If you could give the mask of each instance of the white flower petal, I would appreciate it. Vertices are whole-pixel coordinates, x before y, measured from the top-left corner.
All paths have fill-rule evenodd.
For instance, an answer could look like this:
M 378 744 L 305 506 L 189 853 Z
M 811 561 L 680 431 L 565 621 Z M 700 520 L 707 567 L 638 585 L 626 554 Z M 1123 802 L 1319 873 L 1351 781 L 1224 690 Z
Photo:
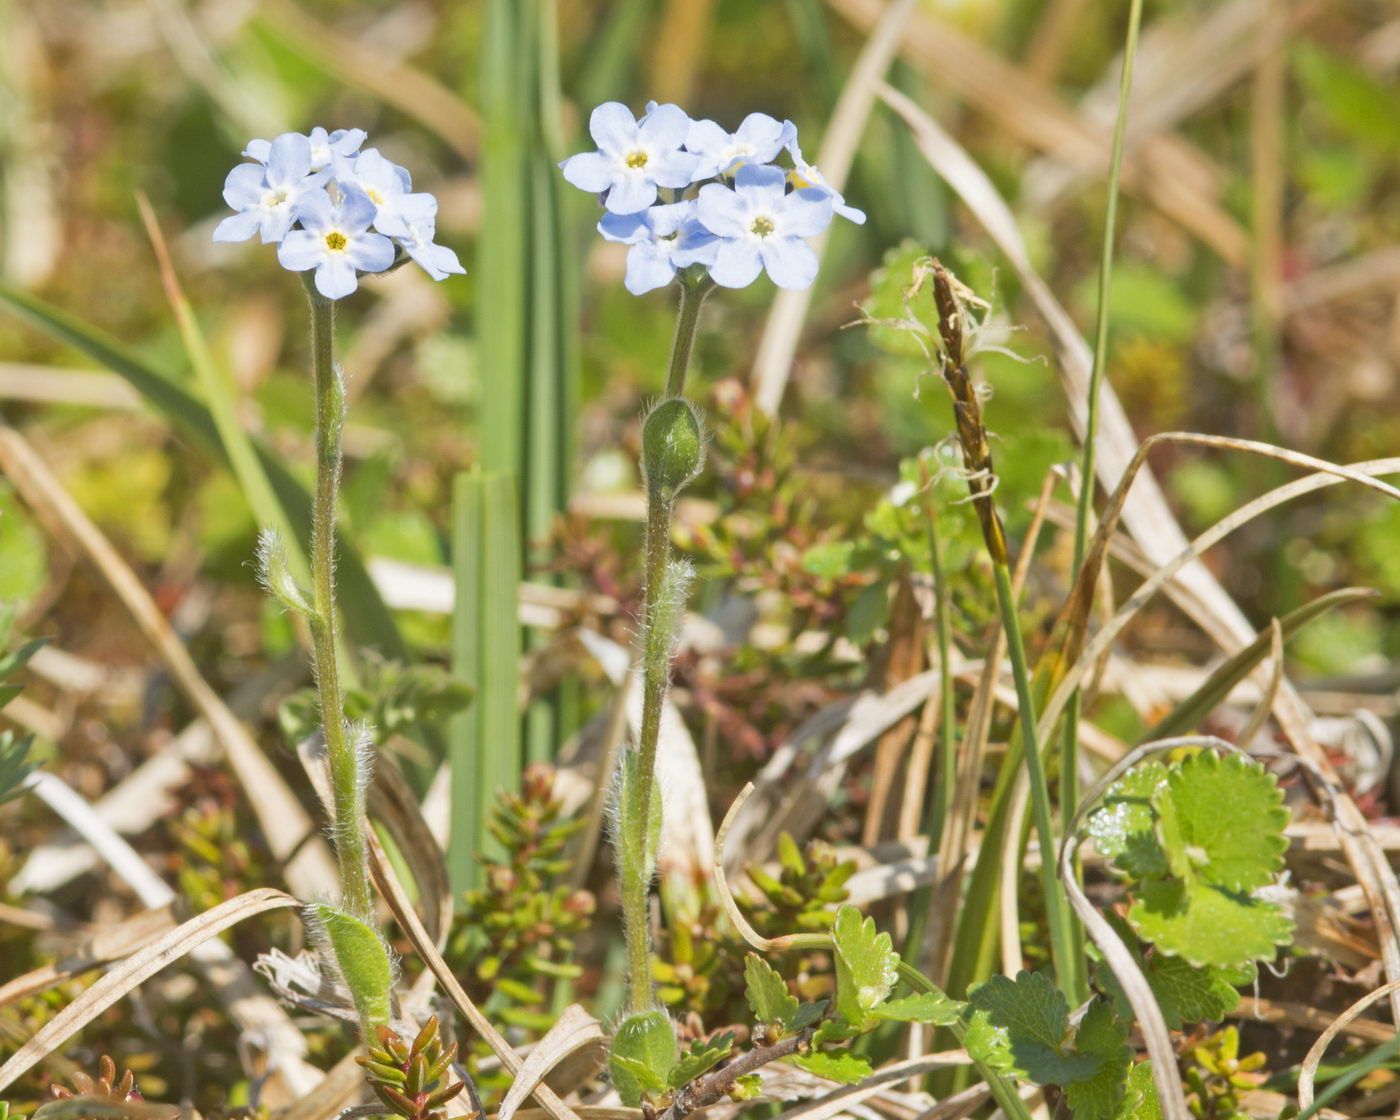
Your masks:
M 283 267 L 292 271 L 304 271 L 319 265 L 327 252 L 324 237 L 304 230 L 290 231 L 278 247 L 278 260 Z
M 335 300 L 349 295 L 356 290 L 358 282 L 355 270 L 344 257 L 334 259 L 326 258 L 316 270 L 315 283 L 318 290 L 325 298 Z
M 598 193 L 608 189 L 612 184 L 617 172 L 617 162 L 597 152 L 577 154 L 567 159 L 560 165 L 566 181 L 582 190 Z
M 345 257 L 354 268 L 363 272 L 382 272 L 392 264 L 395 256 L 394 243 L 387 237 L 374 233 L 362 233 L 349 239 L 345 252 Z
M 238 165 L 231 170 L 226 178 L 223 190 L 223 198 L 230 207 L 236 210 L 243 210 L 260 205 L 268 188 L 265 179 L 265 169 L 259 164 L 246 163 Z
M 831 222 L 834 202 L 831 192 L 813 188 L 806 188 L 791 193 L 781 199 L 778 210 L 782 220 L 781 227 L 783 233 L 799 237 L 815 236 L 827 228 Z
M 687 114 L 676 104 L 660 104 L 646 114 L 638 129 L 640 140 L 649 147 L 663 149 L 678 149 L 686 142 L 691 122 Z
M 606 102 L 594 109 L 590 117 L 589 131 L 600 152 L 612 155 L 623 154 L 637 143 L 638 129 L 636 120 L 626 106 L 618 102 Z
M 216 228 L 213 235 L 213 242 L 238 242 L 248 240 L 260 228 L 261 218 L 257 210 L 247 210 L 223 219 Z
M 815 252 L 803 240 L 784 237 L 766 239 L 760 250 L 763 265 L 773 282 L 781 288 L 802 289 L 810 287 L 816 276 L 819 262 Z
M 710 267 L 710 274 L 716 283 L 724 287 L 735 288 L 745 287 L 756 279 L 763 267 L 759 252 L 750 242 L 722 241 L 716 253 L 714 262 Z
M 665 254 L 659 253 L 653 243 L 636 244 L 629 250 L 624 284 L 630 293 L 638 295 L 663 287 L 670 283 L 676 271 Z
M 748 210 L 734 190 L 721 184 L 707 184 L 699 190 L 696 216 L 705 227 L 719 237 L 738 237 L 747 233 Z
M 613 185 L 609 191 L 605 204 L 607 210 L 614 213 L 627 214 L 642 211 L 654 203 L 657 196 L 656 185 L 646 177 L 635 174 L 628 174 L 620 177 Z

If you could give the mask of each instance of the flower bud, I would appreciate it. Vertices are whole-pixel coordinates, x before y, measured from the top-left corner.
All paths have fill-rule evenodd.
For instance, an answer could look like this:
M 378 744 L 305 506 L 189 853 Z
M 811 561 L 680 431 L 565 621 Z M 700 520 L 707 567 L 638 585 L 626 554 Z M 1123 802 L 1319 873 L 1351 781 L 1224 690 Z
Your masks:
M 670 398 L 661 402 L 644 420 L 642 436 L 642 461 L 649 497 L 655 500 L 668 501 L 700 472 L 704 459 L 703 434 L 700 421 L 692 405 L 684 398 Z

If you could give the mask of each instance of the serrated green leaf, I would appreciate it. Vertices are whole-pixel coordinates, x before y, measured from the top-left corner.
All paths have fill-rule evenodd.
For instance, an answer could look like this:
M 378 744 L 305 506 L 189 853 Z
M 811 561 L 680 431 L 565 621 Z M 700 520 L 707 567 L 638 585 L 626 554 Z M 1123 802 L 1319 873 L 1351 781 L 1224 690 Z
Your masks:
M 917 1022 L 942 1026 L 950 1025 L 957 1021 L 965 1004 L 948 998 L 943 992 L 928 992 L 885 1002 L 874 1009 L 872 1013 L 877 1019 L 907 1022 Z
M 863 918 L 856 907 L 844 904 L 838 911 L 832 930 L 836 975 L 835 1007 L 839 1015 L 856 1028 L 863 1027 L 871 1010 L 887 998 L 897 979 L 898 958 L 888 933 L 878 933 L 873 918 Z
M 1124 873 L 1135 879 L 1159 878 L 1169 873 L 1167 858 L 1156 835 L 1156 815 L 1152 800 L 1157 791 L 1167 783 L 1168 768 L 1160 762 L 1148 762 L 1135 767 L 1109 788 L 1100 807 L 1089 816 L 1087 830 L 1099 851 L 1114 862 Z
M 746 956 L 745 966 L 746 998 L 757 1022 L 761 1024 L 776 1023 L 787 1024 L 799 1013 L 800 1003 L 789 991 L 781 975 L 756 954 L 751 953 Z
M 1043 974 L 1020 971 L 1015 980 L 999 974 L 970 990 L 965 1016 L 968 1024 L 963 1046 L 975 1059 L 1040 1084 L 1065 1084 L 1094 1075 L 1099 1065 L 1098 1059 L 1071 1053 L 1064 1044 L 1068 1026 L 1068 1006 L 1065 998 Z
M 1279 905 L 1264 899 L 1199 882 L 1184 883 L 1176 880 L 1160 880 L 1144 884 L 1127 917 L 1138 934 L 1167 954 L 1178 956 L 1197 966 L 1237 967 L 1253 960 L 1273 958 L 1277 946 L 1289 943 L 1294 925 Z
M 1282 833 L 1290 818 L 1274 776 L 1253 760 L 1234 754 L 1222 757 L 1212 752 L 1203 752 L 1170 769 L 1165 788 L 1159 788 L 1152 800 L 1162 821 L 1162 838 L 1176 871 L 1183 861 L 1189 866 L 1189 874 L 1229 891 L 1249 891 L 1267 884 L 1282 867 L 1287 841 Z
M 1109 1002 L 1097 998 L 1087 1010 L 1075 1034 L 1074 1047 L 1076 1055 L 1096 1059 L 1097 1067 L 1091 1075 L 1077 1079 L 1066 1086 L 1066 1093 L 1076 1120 L 1112 1120 L 1125 1094 L 1125 1085 L 1134 1051 L 1126 1044 L 1128 1032 L 1126 1024 L 1117 1019 Z
M 676 1042 L 672 1023 L 664 1012 L 656 1010 L 630 1016 L 621 1023 L 614 1033 L 610 1057 L 610 1070 L 613 1082 L 624 1104 L 630 1107 L 639 1107 L 643 1092 L 658 1092 L 666 1088 L 670 1073 L 676 1062 Z M 646 1075 L 638 1074 L 633 1063 L 640 1065 L 647 1071 Z
M 788 1059 L 793 1065 L 817 1076 L 842 1084 L 852 1084 L 863 1080 L 871 1075 L 873 1071 L 866 1059 L 846 1049 L 826 1052 L 814 1052 L 804 1055 L 797 1055 Z
M 784 1024 L 788 1030 L 795 1033 L 805 1029 L 820 1021 L 828 1006 L 828 1000 L 821 1000 L 814 1003 L 801 1004 L 795 1014 Z
M 667 1079 L 670 1088 L 679 1089 L 711 1069 L 730 1055 L 734 1041 L 734 1034 L 728 1032 L 711 1042 L 696 1039 L 682 1055 L 670 1072 Z
M 1128 1074 L 1123 1098 L 1112 1120 L 1162 1120 L 1162 1114 L 1152 1074 L 1151 1061 L 1144 1061 L 1133 1066 Z
M 822 1044 L 847 1041 L 859 1035 L 861 1031 L 842 1018 L 838 1017 L 822 1022 L 813 1035 L 812 1044 L 814 1048 L 818 1047 Z

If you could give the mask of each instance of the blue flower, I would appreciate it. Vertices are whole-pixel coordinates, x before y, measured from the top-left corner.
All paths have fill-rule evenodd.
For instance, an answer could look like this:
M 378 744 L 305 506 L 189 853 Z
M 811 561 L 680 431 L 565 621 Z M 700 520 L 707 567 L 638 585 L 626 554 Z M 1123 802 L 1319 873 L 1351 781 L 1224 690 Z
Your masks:
M 302 134 L 286 133 L 269 143 L 265 165 L 250 163 L 237 166 L 227 176 L 223 192 L 224 200 L 238 213 L 223 220 L 213 233 L 213 240 L 220 242 L 243 241 L 260 231 L 262 243 L 280 242 L 288 232 L 302 202 L 317 193 L 330 174 L 329 170 L 312 171 L 310 141 Z
M 299 204 L 296 215 L 303 227 L 288 233 L 278 248 L 279 262 L 290 271 L 316 270 L 314 284 L 323 297 L 333 300 L 343 298 L 356 290 L 359 272 L 382 272 L 394 262 L 395 245 L 388 237 L 368 231 L 376 212 L 375 204 L 359 189 L 348 187 L 339 205 L 334 205 L 326 191 L 311 192 Z
M 766 114 L 754 112 L 746 116 L 735 133 L 728 133 L 712 120 L 692 121 L 685 140 L 686 149 L 700 158 L 692 176 L 696 181 L 729 174 L 745 163 L 769 164 L 790 140 L 795 140 L 796 131 L 791 122 L 780 122 Z
M 693 200 L 654 206 L 638 213 L 626 215 L 606 213 L 597 226 L 604 239 L 629 245 L 625 286 L 633 295 L 640 295 L 669 284 L 678 269 L 693 263 L 707 263 L 718 243 L 716 237 L 695 220 L 696 204 Z
M 411 259 L 420 265 L 434 280 L 441 281 L 451 273 L 465 274 L 466 270 L 460 263 L 455 252 L 449 248 L 435 243 L 435 221 L 430 218 L 410 223 L 408 235 L 395 238 Z
M 342 189 L 357 188 L 369 198 L 376 208 L 373 220 L 374 228 L 382 234 L 399 237 L 409 237 L 410 224 L 434 219 L 437 208 L 437 201 L 430 193 L 411 193 L 411 179 L 407 170 L 384 158 L 377 149 L 367 149 L 353 159 L 337 155 L 333 163 L 336 184 Z
M 847 219 L 856 224 L 864 224 L 867 216 L 863 211 L 846 204 L 842 195 L 835 190 L 816 167 L 805 162 L 795 136 L 785 145 L 794 162 L 794 170 L 788 174 L 788 181 L 797 189 L 813 188 L 824 191 L 832 198 L 834 213 Z
M 828 192 L 808 188 L 785 193 L 786 174 L 781 167 L 748 163 L 738 170 L 733 189 L 715 182 L 701 187 L 696 210 L 699 221 L 719 239 L 710 268 L 710 275 L 718 285 L 734 288 L 748 286 L 764 269 L 777 286 L 797 289 L 809 287 L 815 278 L 819 259 L 804 239 L 821 233 L 831 222 L 834 201 Z
M 674 104 L 656 105 L 638 122 L 627 107 L 615 101 L 599 105 L 590 116 L 590 133 L 599 150 L 575 155 L 560 163 L 565 179 L 581 189 L 596 193 L 608 192 L 604 205 L 613 214 L 639 213 L 657 201 L 657 188 L 683 189 L 691 184 L 698 157 L 681 150 L 691 123 L 684 111 Z
M 334 156 L 349 156 L 358 151 L 367 134 L 363 129 L 342 129 L 329 133 L 324 128 L 317 126 L 312 129 L 308 137 L 311 150 L 311 169 L 318 171 L 331 165 Z M 271 145 L 269 141 L 261 139 L 253 139 L 242 154 L 246 157 L 265 164 L 268 159 Z

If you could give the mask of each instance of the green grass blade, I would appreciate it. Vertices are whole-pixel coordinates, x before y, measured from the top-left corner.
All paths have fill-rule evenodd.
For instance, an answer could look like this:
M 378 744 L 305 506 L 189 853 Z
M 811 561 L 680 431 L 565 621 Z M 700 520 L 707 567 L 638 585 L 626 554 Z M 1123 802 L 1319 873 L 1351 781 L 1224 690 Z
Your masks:
M 479 867 L 475 857 L 478 839 L 483 833 L 489 803 L 479 794 L 477 705 L 483 701 L 480 692 L 480 554 L 483 480 L 480 472 L 463 472 L 453 479 L 451 553 L 454 587 L 454 609 L 452 619 L 452 676 L 476 690 L 476 703 L 450 721 L 448 731 L 448 756 L 451 766 L 451 828 L 446 854 L 449 876 L 455 894 L 477 886 Z

